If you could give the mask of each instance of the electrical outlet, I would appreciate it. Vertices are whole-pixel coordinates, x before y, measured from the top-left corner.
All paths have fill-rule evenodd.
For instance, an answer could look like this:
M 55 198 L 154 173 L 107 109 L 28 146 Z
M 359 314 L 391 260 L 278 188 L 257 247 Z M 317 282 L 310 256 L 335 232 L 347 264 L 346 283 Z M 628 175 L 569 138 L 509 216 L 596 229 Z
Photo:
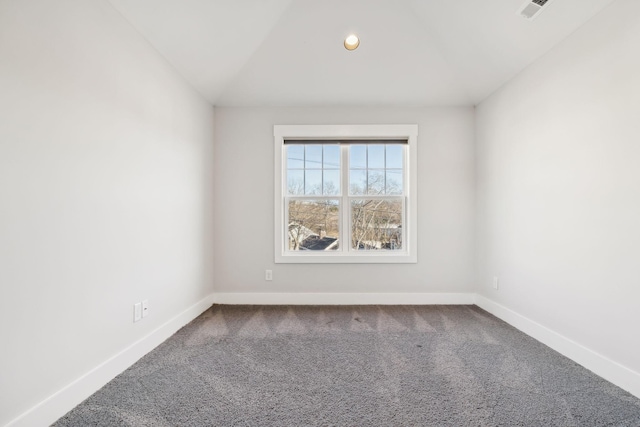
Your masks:
M 141 320 L 142 318 L 142 305 L 141 303 L 138 303 L 134 304 L 134 322 L 137 322 Z
M 273 279 L 273 275 L 272 270 L 266 270 L 265 273 L 265 280 L 268 281 L 272 281 Z
M 142 316 L 143 318 L 147 316 L 149 313 L 149 304 L 148 300 L 143 300 L 142 303 Z
M 499 288 L 499 281 L 498 277 L 494 276 L 493 279 L 493 289 L 498 290 Z

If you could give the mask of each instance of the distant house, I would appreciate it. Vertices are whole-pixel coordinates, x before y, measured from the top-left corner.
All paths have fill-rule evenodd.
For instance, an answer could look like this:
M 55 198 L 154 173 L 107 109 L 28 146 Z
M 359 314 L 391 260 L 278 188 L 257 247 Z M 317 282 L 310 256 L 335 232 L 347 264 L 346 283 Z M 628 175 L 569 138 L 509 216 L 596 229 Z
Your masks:
M 388 223 L 384 224 L 369 224 L 358 240 L 358 250 L 376 250 L 385 249 L 394 250 L 402 248 L 402 224 L 395 224 Z
M 336 238 L 326 236 L 322 237 L 307 227 L 297 223 L 290 223 L 288 235 L 289 239 L 289 250 L 334 250 L 338 248 L 338 239 Z
M 316 235 L 315 236 L 311 236 L 304 240 L 300 246 L 300 250 L 336 250 L 338 247 L 338 239 L 330 237 L 320 237 Z
M 289 249 L 297 249 L 302 245 L 303 241 L 312 236 L 319 236 L 314 232 L 310 229 L 298 223 L 293 222 L 289 224 L 288 236 L 289 238 Z

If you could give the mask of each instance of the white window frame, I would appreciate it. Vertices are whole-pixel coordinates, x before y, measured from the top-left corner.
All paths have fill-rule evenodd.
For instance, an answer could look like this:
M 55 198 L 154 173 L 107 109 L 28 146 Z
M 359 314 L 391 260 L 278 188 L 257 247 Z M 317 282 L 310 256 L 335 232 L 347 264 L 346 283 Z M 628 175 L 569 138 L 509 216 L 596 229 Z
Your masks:
M 417 147 L 418 125 L 274 125 L 275 162 L 275 263 L 417 263 Z M 405 187 L 403 235 L 403 250 L 380 250 L 362 251 L 347 250 L 349 244 L 341 241 L 340 245 L 345 245 L 343 251 L 291 251 L 287 249 L 288 241 L 288 229 L 285 225 L 286 208 L 285 203 L 284 184 L 286 180 L 286 154 L 285 143 L 286 139 L 311 140 L 358 140 L 404 139 L 408 141 L 405 151 Z M 341 230 L 348 218 L 350 207 L 341 205 Z M 343 180 L 348 176 L 348 166 L 343 162 L 342 167 Z M 341 197 L 326 197 L 331 199 Z

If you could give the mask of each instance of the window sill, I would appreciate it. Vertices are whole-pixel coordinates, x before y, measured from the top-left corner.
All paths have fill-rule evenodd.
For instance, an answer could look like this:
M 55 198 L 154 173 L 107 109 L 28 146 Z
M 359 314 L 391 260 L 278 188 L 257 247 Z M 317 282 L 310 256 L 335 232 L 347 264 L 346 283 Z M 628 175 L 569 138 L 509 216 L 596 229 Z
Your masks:
M 294 253 L 285 255 L 281 254 L 277 254 L 275 258 L 275 263 L 280 263 L 285 264 L 289 263 L 294 264 L 402 264 L 417 263 L 417 256 L 408 254 L 405 252 L 378 254 L 380 253 L 356 254 L 334 253 L 325 253 L 317 255 L 305 253 Z

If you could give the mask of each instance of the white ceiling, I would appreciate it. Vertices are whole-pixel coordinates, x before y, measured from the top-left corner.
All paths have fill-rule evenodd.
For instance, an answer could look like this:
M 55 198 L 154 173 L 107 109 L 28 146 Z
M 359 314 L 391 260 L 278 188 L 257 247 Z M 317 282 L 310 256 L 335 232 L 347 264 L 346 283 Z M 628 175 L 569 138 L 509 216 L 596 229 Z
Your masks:
M 250 106 L 425 105 L 476 105 L 614 0 L 557 0 L 549 3 L 535 21 L 528 21 L 516 14 L 524 0 L 109 0 L 123 15 L 212 104 L 220 106 Z M 350 53 L 342 45 L 344 36 L 354 31 L 361 37 L 361 46 Z

